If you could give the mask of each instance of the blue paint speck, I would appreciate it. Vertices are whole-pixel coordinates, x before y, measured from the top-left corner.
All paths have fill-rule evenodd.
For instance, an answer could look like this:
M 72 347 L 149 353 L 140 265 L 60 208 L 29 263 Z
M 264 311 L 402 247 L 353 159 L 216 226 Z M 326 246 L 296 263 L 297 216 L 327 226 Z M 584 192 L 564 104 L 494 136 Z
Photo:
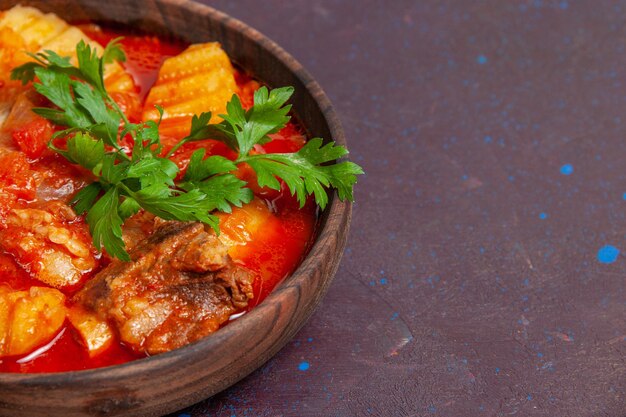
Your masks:
M 301 371 L 306 371 L 310 368 L 310 364 L 308 362 L 304 361 L 298 365 L 298 369 Z
M 399 313 L 398 312 L 394 312 L 391 318 L 391 320 L 394 320 L 398 318 L 399 317 Z
M 492 141 L 492 137 L 490 136 L 485 136 L 484 138 L 484 142 L 487 143 L 491 143 Z
M 436 413 L 437 409 L 436 408 L 434 405 L 430 405 L 428 408 L 428 411 L 431 413 Z
M 564 175 L 569 175 L 573 173 L 574 169 L 572 165 L 570 164 L 564 164 L 560 169 L 560 173 Z
M 389 281 L 385 278 L 381 278 L 383 279 L 379 279 L 381 280 L 379 281 L 381 285 L 386 285 L 388 282 Z
M 375 281 L 370 281 L 369 285 L 372 286 L 376 285 L 375 284 Z
M 500 368 L 496 367 L 495 369 L 495 373 L 496 375 L 500 373 Z
M 537 355 L 537 357 L 542 358 L 543 357 L 543 353 L 542 352 L 538 352 Z
M 476 59 L 477 63 L 478 63 L 482 65 L 486 64 L 488 62 L 488 58 L 487 57 L 483 55 L 479 55 Z
M 539 214 L 539 218 L 542 220 L 544 220 L 548 218 L 548 214 L 544 212 L 543 212 Z
M 616 260 L 620 252 L 617 248 L 611 245 L 606 245 L 598 251 L 597 258 L 599 262 L 607 264 L 612 263 Z
M 531 401 L 533 397 L 532 396 L 531 394 L 528 394 L 526 398 L 527 398 L 528 401 Z
M 624 193 L 623 194 L 623 199 L 626 200 L 626 192 Z
M 568 2 L 566 0 L 562 0 L 559 4 L 559 6 L 562 10 L 566 10 L 568 7 Z
M 308 343 L 309 341 L 309 343 L 313 341 L 314 339 L 311 337 L 310 336 L 307 340 Z
M 468 175 L 464 175 L 460 178 L 464 181 L 468 180 L 469 176 L 468 178 Z

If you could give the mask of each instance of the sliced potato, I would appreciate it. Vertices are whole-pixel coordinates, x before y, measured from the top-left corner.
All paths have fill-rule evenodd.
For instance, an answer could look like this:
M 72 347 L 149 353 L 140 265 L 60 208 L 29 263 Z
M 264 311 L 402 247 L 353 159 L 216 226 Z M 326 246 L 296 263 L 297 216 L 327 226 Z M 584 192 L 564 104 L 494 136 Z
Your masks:
M 9 345 L 10 332 L 11 324 L 11 319 L 12 303 L 9 303 L 7 297 L 8 293 L 10 292 L 8 288 L 0 286 L 0 358 L 8 351 Z
M 259 199 L 255 198 L 253 201 L 240 207 L 234 207 L 231 213 L 218 213 L 220 220 L 220 233 L 219 237 L 220 241 L 230 248 L 241 245 L 244 245 L 253 240 L 257 234 L 263 233 L 262 229 L 273 216 L 268 207 Z M 232 250 L 228 250 L 232 257 Z
M 35 8 L 17 5 L 5 12 L 0 20 L 0 29 L 6 28 L 20 35 L 29 51 L 35 51 L 41 47 L 41 45 L 61 34 L 69 26 L 62 19 L 51 13 L 45 14 Z
M 41 287 L 32 287 L 27 291 L 11 291 L 6 288 L 0 290 L 0 337 L 0 356 L 14 356 L 27 354 L 48 342 L 57 334 L 66 318 L 65 297 L 60 291 L 54 289 Z
M 202 112 L 212 112 L 212 123 L 221 120 L 218 115 L 226 113 L 226 104 L 238 90 L 234 75 L 234 70 L 229 58 L 218 43 L 194 44 L 177 56 L 165 60 L 159 72 L 157 80 L 148 95 L 144 106 L 143 119 L 158 121 L 159 113 L 154 105 L 160 105 L 164 109 L 163 119 L 160 130 L 163 135 L 174 137 L 183 137 L 189 133 L 191 117 Z
M 83 40 L 101 53 L 103 49 L 97 42 L 93 41 L 78 28 L 70 25 L 52 13 L 45 14 L 35 8 L 18 5 L 0 14 L 0 125 L 4 119 L 17 95 L 26 88 L 19 82 L 10 80 L 10 70 L 32 59 L 25 52 L 33 53 L 48 50 L 56 51 L 59 55 L 73 57 L 75 62 L 75 51 L 78 41 Z M 136 88 L 132 78 L 119 63 L 114 62 L 107 65 L 105 69 L 105 84 L 108 92 L 136 93 Z

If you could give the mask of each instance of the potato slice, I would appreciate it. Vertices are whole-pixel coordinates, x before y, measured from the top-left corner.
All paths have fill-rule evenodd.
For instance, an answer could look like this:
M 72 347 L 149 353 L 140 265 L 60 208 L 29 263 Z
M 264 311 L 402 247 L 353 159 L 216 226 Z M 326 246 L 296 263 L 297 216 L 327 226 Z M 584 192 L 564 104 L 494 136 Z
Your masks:
M 68 25 L 62 19 L 51 13 L 45 14 L 35 8 L 17 5 L 3 13 L 0 23 L 0 29 L 7 28 L 20 35 L 29 51 L 33 51 L 39 49 L 42 44 L 56 37 L 64 31 Z
M 164 61 L 155 84 L 149 92 L 144 106 L 143 119 L 157 121 L 160 115 L 154 105 L 160 105 L 164 110 L 163 119 L 160 130 L 163 135 L 177 138 L 181 138 L 189 133 L 191 117 L 202 112 L 211 112 L 213 116 L 211 122 L 222 120 L 217 115 L 226 113 L 226 104 L 238 90 L 234 75 L 234 70 L 229 58 L 217 42 L 192 45 L 180 54 Z
M 28 354 L 40 346 L 48 342 L 57 334 L 66 318 L 65 297 L 60 291 L 54 289 L 41 287 L 32 287 L 27 291 L 11 291 L 6 288 L 0 290 L 0 337 L 0 356 L 14 356 Z
M 8 288 L 0 286 L 0 357 L 2 357 L 4 352 L 8 351 L 11 323 L 11 318 L 12 304 L 8 302 L 7 296 L 9 292 L 10 292 Z
M 267 206 L 260 200 L 260 199 L 256 198 L 253 201 L 240 207 L 234 207 L 231 213 L 219 213 L 217 214 L 220 219 L 220 233 L 219 238 L 222 243 L 229 247 L 229 254 L 235 258 L 234 253 L 238 246 L 243 246 L 255 239 L 255 236 L 263 232 L 263 228 L 273 219 L 273 215 Z
M 93 313 L 92 313 L 77 305 L 70 308 L 68 312 L 68 318 L 71 323 L 79 333 L 85 346 L 87 347 L 90 357 L 94 357 L 109 348 L 114 340 L 114 334 L 111 328 L 107 322 L 101 319 Z
M 78 28 L 70 25 L 52 13 L 45 14 L 35 8 L 18 5 L 0 14 L 0 124 L 2 123 L 17 95 L 26 88 L 19 82 L 10 80 L 10 70 L 32 59 L 24 51 L 33 53 L 46 50 L 52 50 L 60 55 L 73 57 L 76 64 L 75 49 L 78 42 L 83 40 L 101 53 L 103 49 L 97 42 L 93 41 Z M 105 69 L 105 86 L 109 92 L 136 94 L 136 88 L 132 78 L 119 63 L 114 62 L 107 65 Z

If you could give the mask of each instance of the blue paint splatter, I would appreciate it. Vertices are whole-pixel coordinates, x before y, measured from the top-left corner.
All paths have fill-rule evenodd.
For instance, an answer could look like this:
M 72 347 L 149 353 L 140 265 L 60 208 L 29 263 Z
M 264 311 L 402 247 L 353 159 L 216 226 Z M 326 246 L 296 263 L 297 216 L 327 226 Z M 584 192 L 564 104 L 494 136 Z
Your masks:
M 528 401 L 531 401 L 533 398 L 531 394 L 528 394 L 526 398 L 527 398 Z
M 543 353 L 542 352 L 538 352 L 537 355 L 537 357 L 542 358 L 543 357 Z
M 606 245 L 599 249 L 597 256 L 597 260 L 601 263 L 609 264 L 615 262 L 620 252 L 617 248 L 611 245 Z
M 623 199 L 626 200 L 626 192 L 624 193 L 623 194 Z
M 492 137 L 490 136 L 485 136 L 484 138 L 484 142 L 487 143 L 491 143 L 492 141 Z
M 430 284 L 431 288 L 434 288 L 436 283 L 437 283 L 440 281 L 440 277 L 438 276 L 431 276 L 427 278 L 426 281 Z
M 399 313 L 398 312 L 394 312 L 391 318 L 391 320 L 394 320 L 398 318 L 399 317 Z
M 310 364 L 308 362 L 304 361 L 298 365 L 298 369 L 301 371 L 306 371 L 310 368 Z
M 495 373 L 497 376 L 500 372 L 500 368 L 496 367 L 495 369 Z
M 488 58 L 484 55 L 480 54 L 476 59 L 477 63 L 483 65 L 487 63 L 488 62 Z
M 543 212 L 539 214 L 539 218 L 542 220 L 544 220 L 548 218 L 548 214 L 544 212 Z
M 381 278 L 383 279 L 379 279 L 381 280 L 379 281 L 381 285 L 386 285 L 388 282 L 389 281 L 385 278 Z
M 573 173 L 574 169 L 572 165 L 570 164 L 564 164 L 560 169 L 560 173 L 564 175 L 570 175 Z
M 313 341 L 314 339 L 311 337 L 310 336 L 307 340 L 308 343 L 309 341 L 309 343 Z

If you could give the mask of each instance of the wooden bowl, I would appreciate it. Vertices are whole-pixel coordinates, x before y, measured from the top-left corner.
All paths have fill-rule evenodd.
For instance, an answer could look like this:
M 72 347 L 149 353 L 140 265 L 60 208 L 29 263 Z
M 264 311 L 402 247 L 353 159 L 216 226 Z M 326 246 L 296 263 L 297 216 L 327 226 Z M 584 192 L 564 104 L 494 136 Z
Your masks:
M 280 350 L 296 333 L 306 321 L 325 293 L 337 269 L 346 242 L 351 214 L 351 204 L 340 202 L 334 194 L 321 217 L 316 239 L 308 255 L 293 275 L 280 284 L 271 295 L 249 313 L 205 339 L 171 352 L 121 365 L 92 370 L 45 374 L 14 374 L 0 373 L 0 414 L 8 416 L 148 416 L 161 415 L 178 410 L 206 398 L 235 383 L 259 367 Z M 232 60 L 270 86 L 293 85 L 296 91 L 292 100 L 294 111 L 310 134 L 334 140 L 341 145 L 346 144 L 339 121 L 327 97 L 319 86 L 295 59 L 269 39 L 245 24 L 207 6 L 180 0 L 152 0 L 140 1 L 114 0 L 45 0 L 35 1 L 21 0 L 21 5 L 30 5 L 56 13 L 70 22 L 92 22 L 123 24 L 161 36 L 177 38 L 187 42 L 219 41 Z M 8 9 L 17 2 L 11 0 L 0 0 L 0 10 Z

